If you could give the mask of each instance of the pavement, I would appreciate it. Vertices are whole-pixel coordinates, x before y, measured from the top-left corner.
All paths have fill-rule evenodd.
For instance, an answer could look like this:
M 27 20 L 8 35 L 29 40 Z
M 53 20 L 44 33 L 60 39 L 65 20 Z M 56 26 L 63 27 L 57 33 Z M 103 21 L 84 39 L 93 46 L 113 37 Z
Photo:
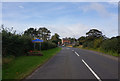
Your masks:
M 85 80 L 94 81 L 92 80 L 99 81 L 118 81 L 118 60 L 110 58 L 106 56 L 99 54 L 99 53 L 88 50 L 79 49 L 79 48 L 66 47 L 62 47 L 62 50 L 56 55 L 31 74 L 31 75 L 26 78 L 26 80 L 29 79 L 72 79 Z M 115 58 L 117 57 L 112 57 Z

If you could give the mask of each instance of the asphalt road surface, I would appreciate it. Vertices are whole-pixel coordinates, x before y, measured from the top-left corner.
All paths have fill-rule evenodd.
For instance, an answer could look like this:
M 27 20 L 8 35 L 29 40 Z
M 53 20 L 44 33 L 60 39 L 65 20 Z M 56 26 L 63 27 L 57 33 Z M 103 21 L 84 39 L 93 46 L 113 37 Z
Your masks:
M 100 81 L 104 81 L 105 79 L 118 79 L 118 62 L 116 58 L 102 55 L 103 54 L 99 54 L 96 52 L 90 51 L 77 48 L 63 47 L 61 51 L 51 59 L 39 68 L 29 76 L 25 79 L 86 79 Z M 112 80 L 114 81 L 116 80 Z

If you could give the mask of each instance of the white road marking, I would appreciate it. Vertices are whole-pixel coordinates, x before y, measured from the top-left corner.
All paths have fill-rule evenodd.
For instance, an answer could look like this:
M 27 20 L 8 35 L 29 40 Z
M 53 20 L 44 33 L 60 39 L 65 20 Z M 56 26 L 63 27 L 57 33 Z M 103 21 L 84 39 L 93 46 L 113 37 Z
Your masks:
M 93 70 L 89 67 L 87 63 L 82 59 L 82 61 L 88 68 L 99 81 L 102 81 Z
M 80 55 L 76 52 L 74 53 L 78 56 Z

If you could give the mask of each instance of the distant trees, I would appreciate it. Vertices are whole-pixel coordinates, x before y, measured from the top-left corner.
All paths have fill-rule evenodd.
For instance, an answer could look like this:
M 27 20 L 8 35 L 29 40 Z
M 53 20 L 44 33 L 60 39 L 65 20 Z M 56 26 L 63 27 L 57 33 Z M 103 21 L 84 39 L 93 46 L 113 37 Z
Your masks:
M 77 40 L 77 39 L 71 37 L 67 38 L 69 39 L 71 44 L 75 43 Z
M 53 42 L 50 41 L 50 32 L 51 34 L 50 30 L 49 30 L 46 28 L 45 27 L 37 29 L 33 28 L 30 28 L 24 31 L 24 34 L 16 34 L 16 31 L 11 28 L 11 29 L 6 27 L 6 29 L 2 24 L 1 28 L 2 26 L 2 32 L 1 30 L 2 36 L 2 49 L 3 47 L 2 51 L 2 55 L 4 56 L 8 56 L 10 55 L 15 56 L 19 56 L 26 55 L 27 52 L 31 50 L 35 50 L 33 49 L 33 45 L 32 41 L 34 37 L 39 38 L 44 40 L 45 41 L 41 43 L 42 47 L 40 48 L 43 50 L 45 50 L 57 47 L 57 45 Z M 38 49 L 40 45 L 38 44 L 36 44 L 36 50 L 40 50 Z
M 36 29 L 32 28 L 27 29 L 25 32 L 24 30 L 24 35 L 29 35 L 30 37 L 34 37 L 32 36 L 37 35 L 37 33 Z
M 80 45 L 83 45 L 83 47 L 95 48 L 99 47 L 102 42 L 103 41 L 105 36 L 102 34 L 102 32 L 96 29 L 93 29 L 89 30 L 86 34 L 86 36 L 83 36 L 79 38 L 78 39 Z
M 85 36 L 81 36 L 83 37 L 78 38 L 79 44 L 81 45 L 86 41 L 86 37 Z
M 120 49 L 119 51 L 120 47 L 119 39 L 120 41 L 120 36 L 116 36 L 118 37 L 113 37 L 109 39 L 103 41 L 101 45 L 100 46 L 101 49 L 105 51 L 110 51 L 120 53 Z
M 59 35 L 58 34 L 55 34 L 54 36 L 52 36 L 52 39 L 50 39 L 51 33 L 50 30 L 47 29 L 47 28 L 44 27 L 41 27 L 41 28 L 37 29 L 36 28 L 30 28 L 25 31 L 24 33 L 24 35 L 26 35 L 32 37 L 32 40 L 33 38 L 39 38 L 39 39 L 42 39 L 44 42 L 41 43 L 41 46 L 43 46 L 41 47 L 42 50 L 46 50 L 51 48 L 57 47 L 57 42 L 61 39 L 59 39 Z M 39 50 L 39 44 L 36 44 L 36 49 Z M 51 41 L 51 40 L 53 40 Z
M 39 38 L 42 38 L 44 40 L 49 40 L 51 35 L 49 34 L 51 34 L 50 30 L 46 29 L 48 28 L 42 27 L 44 28 L 40 28 L 38 29 L 38 33 L 37 33 Z
M 87 48 L 100 49 L 107 52 L 111 51 L 115 53 L 119 53 L 118 52 L 120 53 L 119 51 L 120 49 L 120 42 L 117 40 L 120 40 L 120 36 L 109 38 L 107 38 L 104 34 L 103 36 L 102 32 L 96 29 L 92 29 L 86 33 L 86 36 L 83 36 L 79 38 L 78 37 L 79 45 L 83 45 L 84 48 Z
M 92 37 L 102 37 L 102 32 L 96 29 L 91 29 L 90 31 L 86 33 L 87 36 Z
M 39 38 L 45 41 L 49 40 L 50 38 L 50 34 L 51 34 L 50 30 L 46 29 L 48 28 L 43 27 L 41 28 L 37 29 L 39 30 L 32 28 L 27 29 L 24 33 L 24 35 L 27 35 L 33 38 L 34 37 Z
M 102 34 L 102 32 L 96 29 L 91 29 L 90 31 L 86 33 L 87 37 L 87 40 L 93 40 L 97 38 L 104 37 Z
M 61 37 L 56 33 L 51 37 L 51 41 L 55 43 L 55 44 L 59 44 L 57 43 L 62 41 L 61 40 L 59 37 Z

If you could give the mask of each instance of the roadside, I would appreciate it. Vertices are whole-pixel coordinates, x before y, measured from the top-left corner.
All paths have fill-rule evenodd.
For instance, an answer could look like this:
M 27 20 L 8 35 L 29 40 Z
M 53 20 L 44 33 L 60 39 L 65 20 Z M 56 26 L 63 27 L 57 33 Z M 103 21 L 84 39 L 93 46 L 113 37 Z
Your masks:
M 42 50 L 43 56 L 21 56 L 17 58 L 16 58 L 9 63 L 5 65 L 3 65 L 3 79 L 15 79 L 19 80 L 24 78 L 29 75 L 35 70 L 50 59 L 52 57 L 56 54 L 62 49 L 60 48 L 52 48 L 54 49 L 51 49 L 43 51 Z
M 98 54 L 112 59 L 118 61 L 119 54 L 115 53 L 112 54 L 112 53 L 102 51 L 98 49 L 83 48 L 82 46 L 76 46 L 75 48 L 83 49 L 84 50 L 88 50 L 96 54 Z
M 118 74 L 118 62 L 114 60 L 108 58 L 97 54 L 92 52 L 88 50 L 84 50 L 77 48 L 62 47 L 62 50 L 60 52 L 47 62 L 35 71 L 29 76 L 22 81 L 25 81 L 37 79 L 40 80 L 45 80 L 52 79 L 50 80 L 57 79 L 75 79 L 73 80 L 77 79 L 80 80 L 80 81 L 84 79 L 85 80 L 93 80 L 99 79 L 93 74 L 96 74 L 101 80 L 106 81 L 106 79 L 111 79 L 115 81 L 116 81 Z

